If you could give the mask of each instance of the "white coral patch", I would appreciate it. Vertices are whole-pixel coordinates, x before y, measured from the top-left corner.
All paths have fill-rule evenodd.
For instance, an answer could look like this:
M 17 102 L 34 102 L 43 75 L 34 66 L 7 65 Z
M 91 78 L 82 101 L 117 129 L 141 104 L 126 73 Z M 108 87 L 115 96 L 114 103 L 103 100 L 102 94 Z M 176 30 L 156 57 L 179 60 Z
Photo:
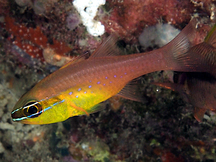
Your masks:
M 103 25 L 99 22 L 95 20 L 94 21 L 94 16 L 95 18 L 99 6 L 105 4 L 106 0 L 74 0 L 73 3 L 73 4 L 78 11 L 80 13 L 83 24 L 84 25 L 86 26 L 87 30 L 91 35 L 96 36 L 102 35 L 105 31 L 104 25 Z
M 158 25 L 148 27 L 144 29 L 142 33 L 139 37 L 139 41 L 141 45 L 147 48 L 148 47 L 154 47 L 156 45 L 160 47 L 164 46 L 165 45 L 169 42 L 175 37 L 177 36 L 177 34 L 181 31 L 168 24 L 156 24 Z

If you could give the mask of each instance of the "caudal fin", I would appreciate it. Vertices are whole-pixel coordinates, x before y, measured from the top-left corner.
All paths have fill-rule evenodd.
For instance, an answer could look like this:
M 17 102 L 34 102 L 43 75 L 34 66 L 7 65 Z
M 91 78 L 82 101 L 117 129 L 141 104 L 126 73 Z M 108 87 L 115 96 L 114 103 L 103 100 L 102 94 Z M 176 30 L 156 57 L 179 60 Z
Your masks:
M 196 26 L 197 24 L 197 19 L 192 19 L 186 27 L 169 43 L 167 44 L 165 48 L 166 50 L 166 54 L 168 62 L 168 66 L 170 67 L 170 70 L 181 71 L 191 71 L 188 61 L 191 58 L 189 57 L 188 56 L 188 52 L 190 49 L 190 48 L 194 46 L 197 32 Z
M 216 42 L 216 26 L 214 26 L 205 39 L 205 41 L 199 44 L 195 45 L 194 46 L 194 42 L 196 39 L 196 23 L 197 23 L 196 19 L 193 19 L 182 31 L 173 41 L 171 41 L 168 47 L 169 51 L 169 55 L 168 56 L 172 57 L 171 59 L 171 63 L 173 63 L 169 66 L 173 69 L 169 69 L 171 70 L 189 72 L 208 72 L 214 75 L 216 74 Z
M 176 58 L 178 62 L 182 64 L 187 65 L 187 68 L 191 70 L 189 71 L 200 72 L 207 72 L 213 74 L 215 77 L 216 71 L 216 26 L 214 26 L 205 39 L 205 41 L 201 43 L 196 45 L 191 48 L 183 55 L 179 56 Z

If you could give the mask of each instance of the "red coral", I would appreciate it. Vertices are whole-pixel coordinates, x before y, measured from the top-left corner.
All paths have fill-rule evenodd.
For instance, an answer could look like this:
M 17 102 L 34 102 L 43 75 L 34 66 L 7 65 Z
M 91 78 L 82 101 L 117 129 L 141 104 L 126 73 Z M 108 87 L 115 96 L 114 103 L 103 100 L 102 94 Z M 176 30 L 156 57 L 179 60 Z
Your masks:
M 64 56 L 64 54 L 70 51 L 71 51 L 71 48 L 69 46 L 62 42 L 58 42 L 58 41 L 54 39 L 52 44 L 48 43 L 48 41 L 47 37 L 43 34 L 41 30 L 38 26 L 34 29 L 35 28 L 27 28 L 27 27 L 23 25 L 19 25 L 15 24 L 15 20 L 14 19 L 9 17 L 5 17 L 5 26 L 6 30 L 8 30 L 11 35 L 10 37 L 12 41 L 13 44 L 16 45 L 31 56 L 35 58 L 39 58 L 43 61 L 44 61 L 43 54 L 43 50 L 47 48 L 51 48 L 54 52 L 55 53 L 61 56 Z
M 173 154 L 170 152 L 166 152 L 162 154 L 161 157 L 162 162 L 184 162 L 185 161 L 181 156 L 177 157 Z
M 131 40 L 142 31 L 145 25 L 154 25 L 162 19 L 173 24 L 181 23 L 184 21 L 189 21 L 191 17 L 191 13 L 193 12 L 193 4 L 186 0 L 181 1 L 173 0 L 162 0 L 158 1 L 154 0 L 138 0 L 134 1 L 128 0 L 121 1 L 115 0 L 106 0 L 109 4 L 110 8 L 112 8 L 110 16 L 105 19 L 101 20 L 105 26 L 107 32 L 117 32 L 120 36 L 125 37 L 126 40 Z

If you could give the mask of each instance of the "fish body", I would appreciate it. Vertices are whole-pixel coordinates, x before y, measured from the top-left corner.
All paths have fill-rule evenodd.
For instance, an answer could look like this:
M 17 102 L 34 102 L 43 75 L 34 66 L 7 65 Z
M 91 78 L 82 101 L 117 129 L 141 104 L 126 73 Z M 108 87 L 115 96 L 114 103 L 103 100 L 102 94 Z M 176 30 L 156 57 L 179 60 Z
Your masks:
M 189 101 L 194 107 L 194 115 L 197 120 L 197 121 L 201 122 L 206 111 L 209 110 L 216 112 L 216 78 L 213 76 L 206 73 L 199 73 L 194 75 L 193 73 L 188 73 L 187 76 L 187 84 L 186 82 L 188 89 L 188 97 Z
M 196 33 L 196 21 L 192 20 L 182 31 L 177 37 L 165 46 L 159 49 L 150 52 L 130 55 L 117 55 L 120 53 L 115 46 L 116 40 L 115 36 L 111 36 L 86 60 L 81 59 L 74 62 L 70 62 L 61 68 L 45 78 L 35 85 L 31 90 L 21 97 L 15 106 L 12 115 L 13 121 L 17 121 L 28 124 L 48 124 L 63 121 L 72 116 L 84 115 L 88 115 L 99 110 L 98 104 L 115 95 L 119 95 L 122 97 L 138 101 L 142 100 L 139 97 L 132 93 L 133 92 L 130 81 L 142 75 L 156 71 L 165 70 L 188 71 L 193 71 L 193 69 L 184 64 L 184 58 L 188 57 L 183 55 L 189 50 L 193 43 L 194 37 Z

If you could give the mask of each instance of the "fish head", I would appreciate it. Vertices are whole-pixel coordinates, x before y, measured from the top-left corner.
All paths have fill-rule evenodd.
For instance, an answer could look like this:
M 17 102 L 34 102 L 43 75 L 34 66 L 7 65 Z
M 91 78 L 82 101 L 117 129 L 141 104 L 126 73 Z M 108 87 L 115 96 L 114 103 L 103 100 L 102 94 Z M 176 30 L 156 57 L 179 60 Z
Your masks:
M 21 97 L 14 107 L 13 111 L 11 112 L 11 116 L 13 121 L 18 122 L 25 124 L 47 124 L 59 122 L 63 121 L 69 118 L 70 116 L 68 112 L 68 107 L 64 99 L 61 99 L 61 95 L 59 96 L 47 98 L 41 100 L 31 94 L 31 91 Z

